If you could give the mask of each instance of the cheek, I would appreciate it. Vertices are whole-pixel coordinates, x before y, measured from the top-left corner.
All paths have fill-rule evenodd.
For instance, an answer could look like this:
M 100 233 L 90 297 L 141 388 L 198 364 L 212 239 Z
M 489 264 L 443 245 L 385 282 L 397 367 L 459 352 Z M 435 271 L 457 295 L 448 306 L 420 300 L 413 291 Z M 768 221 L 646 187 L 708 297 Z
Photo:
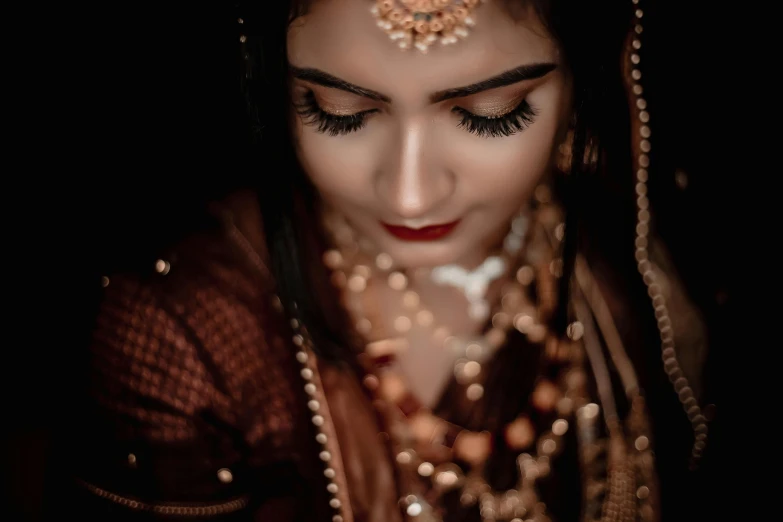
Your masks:
M 530 197 L 535 187 L 550 171 L 555 143 L 560 125 L 560 109 L 550 101 L 546 108 L 542 108 L 534 123 L 525 130 L 509 137 L 501 138 L 475 139 L 460 149 L 458 168 L 461 189 L 472 197 L 494 207 L 520 206 L 525 199 Z
M 317 132 L 310 126 L 300 126 L 297 136 L 297 152 L 299 160 L 306 174 L 324 199 L 335 201 L 357 202 L 366 201 L 372 194 L 372 184 L 371 179 L 373 168 L 372 159 L 374 155 L 370 146 L 353 136 L 333 136 Z
M 537 123 L 533 126 L 515 136 L 499 139 L 496 143 L 474 146 L 471 153 L 466 150 L 459 171 L 461 189 L 487 204 L 497 204 L 501 202 L 515 202 L 520 205 L 522 198 L 531 194 L 534 188 L 549 171 L 552 157 L 552 146 L 556 132 L 556 127 L 545 128 Z

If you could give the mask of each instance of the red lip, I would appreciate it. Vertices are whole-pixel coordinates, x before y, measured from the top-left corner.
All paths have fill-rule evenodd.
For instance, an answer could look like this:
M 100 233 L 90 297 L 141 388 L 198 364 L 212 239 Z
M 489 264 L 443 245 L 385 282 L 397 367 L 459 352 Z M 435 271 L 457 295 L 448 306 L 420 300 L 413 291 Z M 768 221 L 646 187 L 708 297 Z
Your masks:
M 402 226 L 398 226 L 381 223 L 388 232 L 399 239 L 406 241 L 432 241 L 440 239 L 451 233 L 458 224 L 459 220 L 450 223 L 434 225 L 418 229 L 414 229 Z

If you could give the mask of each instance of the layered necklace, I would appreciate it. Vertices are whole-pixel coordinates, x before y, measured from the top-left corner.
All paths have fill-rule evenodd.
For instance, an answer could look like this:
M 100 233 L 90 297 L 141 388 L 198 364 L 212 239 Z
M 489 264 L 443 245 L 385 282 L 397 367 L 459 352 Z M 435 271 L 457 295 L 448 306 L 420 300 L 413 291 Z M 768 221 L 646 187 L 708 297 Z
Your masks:
M 596 463 L 601 452 L 594 447 L 601 430 L 598 425 L 600 406 L 589 400 L 585 350 L 581 342 L 586 328 L 580 320 L 569 324 L 566 338 L 560 338 L 547 327 L 555 306 L 556 287 L 562 263 L 555 253 L 564 233 L 559 208 L 549 203 L 546 186 L 537 192 L 539 203 L 513 220 L 501 254 L 490 256 L 472 272 L 456 266 L 437 267 L 428 274 L 435 283 L 460 289 L 468 301 L 470 317 L 479 320 L 492 318 L 483 334 L 474 336 L 453 335 L 446 326 L 439 326 L 404 272 L 396 270 L 390 255 L 372 250 L 372 245 L 354 237 L 351 229 L 340 219 L 326 220 L 336 247 L 324 253 L 323 261 L 330 270 L 332 283 L 341 290 L 345 306 L 366 346 L 359 358 L 366 372 L 364 382 L 387 428 L 403 494 L 399 501 L 403 512 L 409 519 L 435 522 L 443 520 L 443 496 L 457 492 L 463 509 L 478 508 L 482 522 L 549 521 L 549 514 L 538 493 L 535 482 L 550 473 L 552 460 L 559 455 L 567 431 L 577 429 L 583 443 L 580 456 L 586 482 L 594 491 L 585 491 L 586 498 L 597 500 L 596 520 L 635 520 L 645 493 L 638 494 L 636 473 L 628 461 L 618 419 L 612 419 L 609 431 L 619 449 L 605 456 L 616 480 L 609 486 Z M 511 335 L 523 334 L 531 345 L 542 348 L 545 364 L 557 369 L 552 379 L 540 379 L 530 397 L 530 407 L 554 420 L 538 435 L 528 414 L 520 413 L 512 422 L 491 431 L 472 431 L 438 416 L 411 391 L 397 359 L 410 346 L 407 336 L 415 331 L 425 334 L 435 348 L 452 354 L 454 380 L 460 391 L 459 407 L 469 412 L 479 404 L 485 392 L 487 363 Z M 485 466 L 499 438 L 517 457 L 517 479 L 515 487 L 494 491 L 485 478 Z M 381 280 L 398 296 L 402 313 L 391 321 L 391 328 L 385 328 L 371 318 L 367 288 Z M 490 283 L 505 276 L 509 278 L 492 313 L 485 297 Z M 310 361 L 302 376 L 313 378 L 313 369 L 305 335 L 295 335 L 295 343 L 303 347 L 299 362 Z M 332 507 L 345 507 L 345 501 L 335 497 Z M 338 450 L 333 441 L 332 451 L 324 450 L 322 459 Z M 337 513 L 333 521 L 345 521 L 345 514 Z M 323 417 L 317 414 L 313 423 L 323 425 Z M 335 480 L 329 491 L 342 491 Z M 644 430 L 644 423 L 638 422 L 635 431 Z M 312 400 L 311 408 L 321 402 Z M 324 443 L 332 438 L 322 435 Z

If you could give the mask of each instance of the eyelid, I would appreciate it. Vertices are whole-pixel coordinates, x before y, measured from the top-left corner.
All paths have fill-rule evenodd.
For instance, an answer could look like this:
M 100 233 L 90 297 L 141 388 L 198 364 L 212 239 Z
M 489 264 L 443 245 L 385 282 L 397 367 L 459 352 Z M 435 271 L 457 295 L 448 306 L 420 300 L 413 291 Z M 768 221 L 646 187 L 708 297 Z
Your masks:
M 330 116 L 337 118 L 353 118 L 371 114 L 374 113 L 379 112 L 378 109 L 369 109 L 358 111 L 352 111 L 344 112 L 340 113 L 331 111 L 326 108 L 319 105 L 319 109 Z
M 356 116 L 361 114 L 365 114 L 373 111 L 376 109 L 369 109 L 357 111 L 355 110 L 340 109 L 336 109 L 326 106 L 319 104 L 319 108 L 326 113 L 336 117 L 347 117 Z
M 492 119 L 503 117 L 513 112 L 525 98 L 525 96 L 521 96 L 510 100 L 505 100 L 492 104 L 487 103 L 483 104 L 469 104 L 459 105 L 454 108 L 459 108 L 477 117 Z
M 365 112 L 373 109 L 377 109 L 378 103 L 361 96 L 343 91 L 338 89 L 311 84 L 304 82 L 302 87 L 313 94 L 317 103 L 324 111 L 336 116 L 350 116 Z
M 519 108 L 521 104 L 525 102 L 527 98 L 527 93 L 523 93 L 510 99 L 499 100 L 494 104 L 485 103 L 481 104 L 469 104 L 455 105 L 452 111 L 464 114 L 468 114 L 474 117 L 490 120 L 503 118 L 511 114 Z
M 535 89 L 538 84 L 538 79 L 536 83 L 522 82 L 524 88 L 519 84 L 501 87 L 475 94 L 451 101 L 455 108 L 459 108 L 472 114 L 478 117 L 493 118 L 503 117 L 516 109 L 530 94 Z

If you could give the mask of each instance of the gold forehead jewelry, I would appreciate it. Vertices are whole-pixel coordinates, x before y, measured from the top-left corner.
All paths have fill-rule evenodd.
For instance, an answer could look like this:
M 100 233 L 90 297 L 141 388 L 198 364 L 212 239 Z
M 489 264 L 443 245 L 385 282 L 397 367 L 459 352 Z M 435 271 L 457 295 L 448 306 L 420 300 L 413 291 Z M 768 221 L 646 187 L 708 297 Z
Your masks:
M 473 13 L 477 6 L 487 0 L 377 0 L 371 10 L 377 21 L 377 25 L 387 33 L 392 40 L 397 42 L 401 49 L 416 48 L 425 54 L 431 45 L 439 40 L 442 45 L 454 44 L 461 38 L 465 38 L 469 33 L 469 28 L 475 25 Z

